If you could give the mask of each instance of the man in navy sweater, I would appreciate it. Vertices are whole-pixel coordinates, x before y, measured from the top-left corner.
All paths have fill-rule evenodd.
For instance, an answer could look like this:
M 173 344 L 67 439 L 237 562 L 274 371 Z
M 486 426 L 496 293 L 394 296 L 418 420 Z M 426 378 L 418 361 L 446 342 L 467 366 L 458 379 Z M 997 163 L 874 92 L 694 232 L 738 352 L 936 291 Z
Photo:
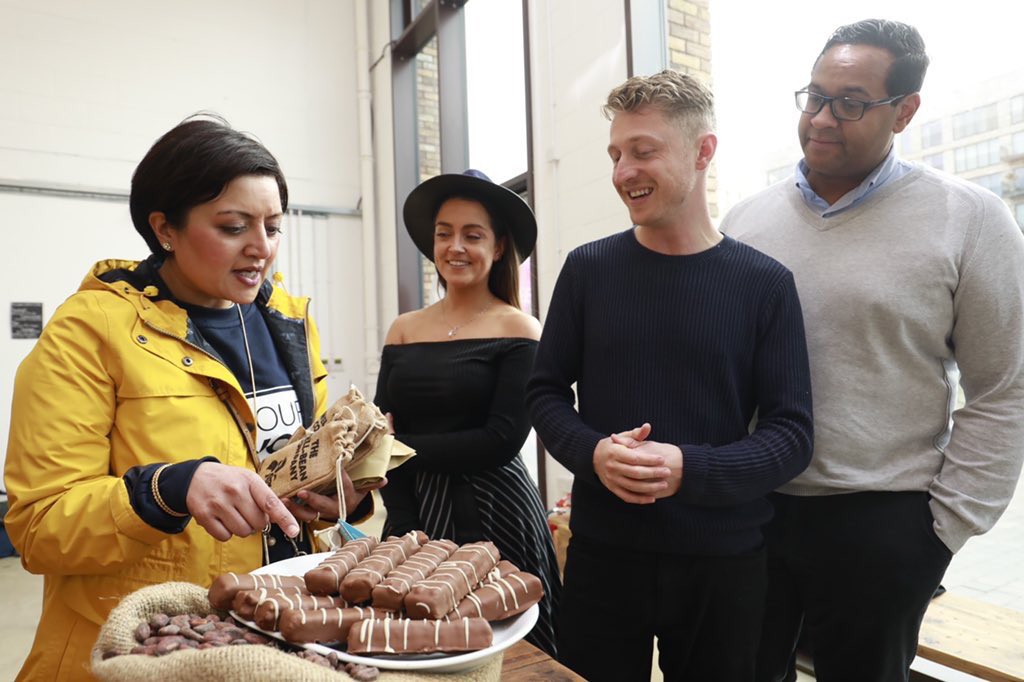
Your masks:
M 557 634 L 561 660 L 591 681 L 648 679 L 654 636 L 659 640 L 659 663 L 666 679 L 752 680 L 766 584 L 762 528 L 772 514 L 765 495 L 801 472 L 809 464 L 812 442 L 810 381 L 801 309 L 791 273 L 776 261 L 716 231 L 706 201 L 706 174 L 716 148 L 712 94 L 686 74 L 667 71 L 648 77 L 633 77 L 610 93 L 604 111 L 611 120 L 609 152 L 613 165 L 613 185 L 629 211 L 634 227 L 570 252 L 554 290 L 527 395 L 533 422 L 547 449 L 574 474 L 570 543 Z

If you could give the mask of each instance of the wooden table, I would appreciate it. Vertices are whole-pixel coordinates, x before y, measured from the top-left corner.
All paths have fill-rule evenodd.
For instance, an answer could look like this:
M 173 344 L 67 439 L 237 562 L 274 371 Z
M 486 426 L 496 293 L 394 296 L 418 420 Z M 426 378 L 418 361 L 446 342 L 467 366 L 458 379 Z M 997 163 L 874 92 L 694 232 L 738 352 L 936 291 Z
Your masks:
M 557 682 L 562 681 L 580 681 L 584 679 L 556 661 L 542 651 L 524 640 L 522 640 L 504 652 L 504 656 L 501 677 L 502 682 L 523 682 L 541 680 Z
M 986 603 L 967 597 L 948 592 L 932 600 L 919 633 L 918 656 L 987 680 L 1006 681 L 1024 681 L 1024 613 Z

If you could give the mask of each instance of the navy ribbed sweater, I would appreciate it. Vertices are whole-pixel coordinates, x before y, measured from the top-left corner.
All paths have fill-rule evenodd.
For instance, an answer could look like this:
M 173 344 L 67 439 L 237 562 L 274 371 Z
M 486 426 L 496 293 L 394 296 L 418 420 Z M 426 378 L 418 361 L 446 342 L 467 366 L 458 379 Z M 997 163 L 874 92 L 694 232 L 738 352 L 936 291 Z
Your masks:
M 760 528 L 772 515 L 764 495 L 799 474 L 810 462 L 813 435 L 809 371 L 801 310 L 792 274 L 775 260 L 727 236 L 717 246 L 692 256 L 666 256 L 642 247 L 630 230 L 572 250 L 556 283 L 526 395 L 532 421 L 547 450 L 574 474 L 571 526 L 572 533 L 615 547 L 698 555 L 723 555 L 750 551 L 762 545 Z M 683 450 L 683 479 L 678 494 L 649 505 L 627 504 L 602 486 L 593 469 L 593 452 L 600 438 L 646 423 L 652 423 L 651 440 L 675 444 Z M 753 432 L 747 430 L 756 411 L 757 419 Z M 573 383 L 578 396 L 579 412 L 574 406 Z

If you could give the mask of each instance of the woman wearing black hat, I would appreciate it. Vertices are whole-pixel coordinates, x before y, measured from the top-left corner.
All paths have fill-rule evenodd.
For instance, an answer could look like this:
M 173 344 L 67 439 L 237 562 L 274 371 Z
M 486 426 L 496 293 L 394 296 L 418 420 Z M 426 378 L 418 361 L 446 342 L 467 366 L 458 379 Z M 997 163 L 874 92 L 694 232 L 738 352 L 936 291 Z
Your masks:
M 433 538 L 449 538 L 461 543 L 486 539 L 495 543 L 503 557 L 539 577 L 545 587 L 538 623 L 526 639 L 554 656 L 553 614 L 561 587 L 552 539 L 538 492 L 518 453 L 531 429 L 524 401 L 525 384 L 531 368 L 541 329 L 539 322 L 518 308 L 518 266 L 532 251 L 537 236 L 534 214 L 517 194 L 492 182 L 481 172 L 470 170 L 462 174 L 444 174 L 423 182 L 408 196 L 403 210 L 406 227 L 420 251 L 435 264 L 445 297 L 426 308 L 401 315 L 390 327 L 383 351 L 375 403 L 391 416 L 396 436 L 418 452 L 408 463 L 389 473 L 389 485 L 381 491 L 388 514 L 384 534 L 398 534 L 420 528 Z

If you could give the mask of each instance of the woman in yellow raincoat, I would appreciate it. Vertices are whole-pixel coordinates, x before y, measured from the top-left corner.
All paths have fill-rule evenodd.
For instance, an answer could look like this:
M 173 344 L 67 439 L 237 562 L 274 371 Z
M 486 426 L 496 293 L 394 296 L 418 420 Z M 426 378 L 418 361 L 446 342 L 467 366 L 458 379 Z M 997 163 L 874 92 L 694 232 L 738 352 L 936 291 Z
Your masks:
M 133 223 L 153 253 L 142 262 L 106 260 L 94 266 L 75 293 L 57 310 L 17 372 L 5 474 L 10 507 L 4 523 L 28 571 L 45 576 L 42 614 L 34 643 L 19 679 L 89 679 L 88 656 L 101 624 L 123 596 L 146 585 L 179 579 L 208 586 L 216 576 L 229 571 L 243 572 L 288 555 L 307 536 L 298 523 L 338 515 L 335 499 L 304 493 L 301 507 L 278 499 L 256 473 L 258 461 L 326 409 L 326 371 L 319 358 L 319 341 L 306 298 L 293 297 L 267 279 L 277 252 L 289 194 L 278 162 L 260 143 L 213 116 L 188 118 L 157 141 L 134 172 L 130 204 Z M 349 488 L 346 498 L 350 512 L 361 497 Z

